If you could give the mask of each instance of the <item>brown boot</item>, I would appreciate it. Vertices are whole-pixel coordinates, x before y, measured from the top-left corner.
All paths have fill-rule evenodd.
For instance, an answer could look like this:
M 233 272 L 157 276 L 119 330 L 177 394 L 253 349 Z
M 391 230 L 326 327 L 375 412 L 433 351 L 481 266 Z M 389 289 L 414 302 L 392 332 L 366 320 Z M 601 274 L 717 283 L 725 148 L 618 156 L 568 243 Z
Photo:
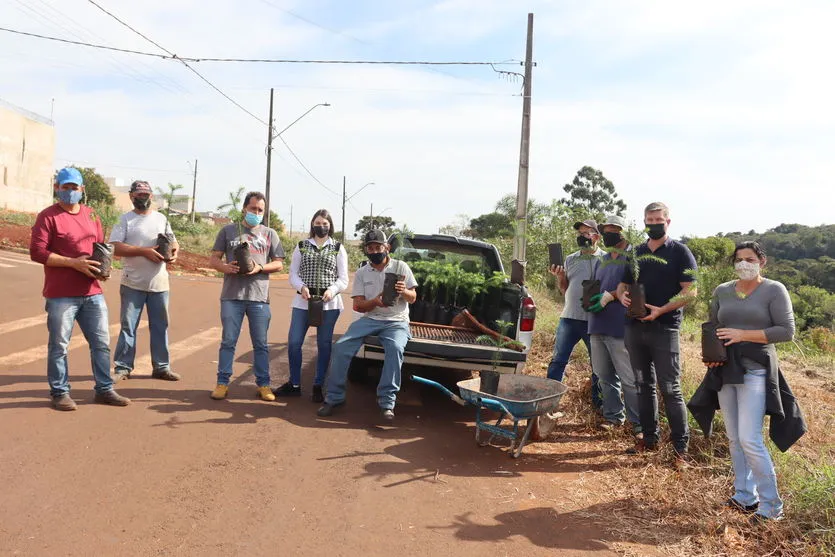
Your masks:
M 101 393 L 97 392 L 94 398 L 94 403 L 117 406 L 126 406 L 130 404 L 130 399 L 127 398 L 118 394 L 115 390 L 112 389 Z
M 60 411 L 73 411 L 77 409 L 77 405 L 70 396 L 69 394 L 63 394 L 58 396 L 52 397 L 51 403 L 53 408 Z

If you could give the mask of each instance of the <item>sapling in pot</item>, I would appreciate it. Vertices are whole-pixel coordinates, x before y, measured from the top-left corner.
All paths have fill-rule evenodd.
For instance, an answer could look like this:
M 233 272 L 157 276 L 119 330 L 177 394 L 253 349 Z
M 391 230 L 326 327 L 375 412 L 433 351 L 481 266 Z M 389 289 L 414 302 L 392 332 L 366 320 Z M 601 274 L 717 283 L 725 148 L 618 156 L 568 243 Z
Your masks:
M 157 239 L 157 245 L 155 251 L 161 255 L 166 262 L 171 261 L 172 257 L 172 236 L 168 234 L 159 233 Z
M 90 260 L 97 261 L 100 265 L 93 271 L 102 278 L 106 279 L 110 277 L 112 268 L 112 262 L 114 254 L 114 248 L 112 244 L 105 242 L 94 242 Z M 109 231 L 118 218 L 118 215 L 113 207 L 104 205 L 98 206 L 91 204 L 93 211 L 90 218 L 94 220 L 98 219 L 101 223 L 104 238 L 108 238 Z
M 241 224 L 238 221 L 237 228 L 239 233 L 238 237 L 241 242 L 234 248 L 233 253 L 236 262 L 237 262 L 239 269 L 238 273 L 245 275 L 251 273 L 255 266 L 251 254 L 249 242 L 241 240 L 243 233 Z
M 497 395 L 501 374 L 498 370 L 498 366 L 501 356 L 501 349 L 515 342 L 514 340 L 506 338 L 506 333 L 514 324 L 506 321 L 497 321 L 500 333 L 497 339 L 489 335 L 482 335 L 477 338 L 477 342 L 491 345 L 495 347 L 491 361 L 491 370 L 481 370 L 479 373 L 480 384 L 479 391 L 486 394 L 493 395 Z

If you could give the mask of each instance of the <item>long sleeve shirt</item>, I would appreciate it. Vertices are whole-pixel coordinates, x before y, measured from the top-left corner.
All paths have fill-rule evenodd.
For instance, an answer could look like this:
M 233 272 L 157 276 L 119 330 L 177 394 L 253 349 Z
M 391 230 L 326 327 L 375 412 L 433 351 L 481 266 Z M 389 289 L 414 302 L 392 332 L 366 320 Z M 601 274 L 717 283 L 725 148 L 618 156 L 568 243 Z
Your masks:
M 103 293 L 99 282 L 70 267 L 52 267 L 45 265 L 51 253 L 70 258 L 93 255 L 93 243 L 104 241 L 101 222 L 89 207 L 82 204 L 77 214 L 70 214 L 57 203 L 39 213 L 32 228 L 30 247 L 30 256 L 32 260 L 44 265 L 44 278 L 43 297 L 48 298 L 87 296 Z
M 328 303 L 323 305 L 323 310 L 344 309 L 344 304 L 342 298 L 338 294 L 346 290 L 349 284 L 348 267 L 348 259 L 347 252 L 343 244 L 340 247 L 337 256 L 337 279 L 327 289 L 333 297 Z M 289 275 L 289 281 L 291 286 L 298 292 L 306 285 L 300 275 L 301 260 L 302 258 L 301 253 L 297 245 L 294 249 L 290 266 Z M 291 307 L 306 310 L 308 309 L 308 302 L 297 293 L 291 303 Z M 307 241 L 315 245 L 315 240 L 309 238 Z M 329 238 L 324 244 L 326 245 L 334 240 Z

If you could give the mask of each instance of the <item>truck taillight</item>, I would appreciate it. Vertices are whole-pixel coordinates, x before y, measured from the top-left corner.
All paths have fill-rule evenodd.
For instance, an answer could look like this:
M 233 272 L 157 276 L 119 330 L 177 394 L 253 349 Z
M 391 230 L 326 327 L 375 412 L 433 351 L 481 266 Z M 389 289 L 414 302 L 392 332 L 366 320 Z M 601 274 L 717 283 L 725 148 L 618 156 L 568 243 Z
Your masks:
M 528 332 L 533 331 L 536 317 L 536 306 L 533 299 L 530 297 L 525 297 L 522 301 L 520 319 L 520 324 L 519 329 L 523 332 Z

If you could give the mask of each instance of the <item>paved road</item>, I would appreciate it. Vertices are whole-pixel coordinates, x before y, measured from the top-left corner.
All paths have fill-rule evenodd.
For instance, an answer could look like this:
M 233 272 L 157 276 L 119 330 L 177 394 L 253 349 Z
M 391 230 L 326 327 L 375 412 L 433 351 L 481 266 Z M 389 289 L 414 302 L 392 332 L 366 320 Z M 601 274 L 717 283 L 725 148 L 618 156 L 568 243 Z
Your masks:
M 219 336 L 219 280 L 182 276 L 173 279 L 171 344 L 173 367 L 185 377 L 174 384 L 150 379 L 146 328 L 140 332 L 139 366 L 133 377 L 117 386 L 134 403 L 125 409 L 92 405 L 92 380 L 87 348 L 77 329 L 70 353 L 70 375 L 78 412 L 62 413 L 50 410 L 45 379 L 46 333 L 41 292 L 43 270 L 20 255 L 0 251 L 0 474 L 4 488 L 0 503 L 0 554 L 5 555 L 540 555 L 611 555 L 599 531 L 572 497 L 583 467 L 561 464 L 550 455 L 528 454 L 514 461 L 498 448 L 477 448 L 472 439 L 472 412 L 448 403 L 439 395 L 408 386 L 401 395 L 395 427 L 379 425 L 372 386 L 352 387 L 346 411 L 326 421 L 315 418 L 316 406 L 304 398 L 281 404 L 256 401 L 248 336 L 242 333 L 229 401 L 211 401 L 207 395 L 214 384 Z M 271 371 L 275 386 L 286 380 L 286 347 L 291 291 L 282 280 L 272 286 Z M 105 287 L 114 346 L 118 329 L 118 274 Z M 303 374 L 309 383 L 313 370 L 307 364 Z M 349 316 L 344 315 L 337 328 L 343 332 Z M 312 352 L 316 339 L 307 339 Z

